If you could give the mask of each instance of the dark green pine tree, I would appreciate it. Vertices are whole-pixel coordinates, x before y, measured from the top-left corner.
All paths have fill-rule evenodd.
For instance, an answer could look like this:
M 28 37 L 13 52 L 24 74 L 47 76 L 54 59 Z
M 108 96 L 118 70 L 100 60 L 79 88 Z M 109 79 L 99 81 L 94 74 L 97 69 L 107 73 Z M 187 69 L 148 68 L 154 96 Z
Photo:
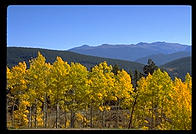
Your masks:
M 141 72 L 140 72 L 137 70 L 135 70 L 134 77 L 134 81 L 135 85 L 133 86 L 137 87 L 137 82 L 142 76 Z
M 131 78 L 131 82 L 133 86 L 134 90 L 135 89 L 137 85 L 137 81 L 143 76 L 144 76 L 142 73 L 137 70 L 134 71 L 134 74 L 130 68 L 129 73 L 129 74 Z
M 156 64 L 151 60 L 153 59 L 148 59 L 148 64 L 144 66 L 143 71 L 146 76 L 150 73 L 152 75 L 154 71 L 158 69 L 158 66 L 154 65 Z
M 119 70 L 120 72 L 120 69 L 118 65 L 116 63 L 113 67 L 112 71 L 116 76 L 118 72 Z
M 134 85 L 134 75 L 132 70 L 130 68 L 129 73 L 129 74 L 131 78 L 131 84 Z M 135 87 L 134 86 L 134 88 L 135 88 Z

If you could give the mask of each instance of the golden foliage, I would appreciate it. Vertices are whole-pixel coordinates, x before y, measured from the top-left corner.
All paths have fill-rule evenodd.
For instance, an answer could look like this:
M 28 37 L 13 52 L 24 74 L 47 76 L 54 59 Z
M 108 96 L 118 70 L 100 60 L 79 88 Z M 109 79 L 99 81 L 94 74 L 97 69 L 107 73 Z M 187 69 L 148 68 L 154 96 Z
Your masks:
M 159 69 L 155 71 L 152 75 L 150 74 L 146 77 L 142 77 L 137 83 L 137 92 L 133 91 L 133 86 L 131 83 L 131 76 L 124 70 L 118 71 L 116 76 L 112 71 L 112 66 L 107 64 L 105 61 L 93 67 L 91 71 L 88 71 L 86 67 L 78 63 L 71 63 L 70 65 L 59 57 L 57 57 L 55 62 L 52 65 L 46 62 L 45 57 L 38 51 L 38 57 L 34 59 L 30 60 L 30 68 L 27 69 L 25 62 L 21 62 L 16 66 L 10 69 L 7 66 L 7 90 L 10 91 L 7 95 L 8 99 L 8 105 L 13 108 L 13 113 L 9 113 L 12 115 L 13 123 L 9 121 L 8 125 L 17 128 L 27 128 L 33 119 L 37 121 L 37 127 L 44 127 L 45 104 L 49 104 L 53 108 L 57 108 L 57 104 L 60 105 L 59 109 L 65 112 L 69 112 L 71 111 L 76 113 L 76 118 L 79 122 L 83 122 L 83 125 L 87 126 L 90 122 L 80 111 L 86 111 L 90 109 L 90 107 L 94 110 L 101 111 L 102 115 L 105 111 L 110 112 L 112 107 L 108 102 L 112 102 L 119 105 L 117 106 L 124 110 L 132 110 L 132 106 L 135 98 L 137 95 L 137 102 L 132 116 L 134 120 L 133 123 L 134 128 L 147 129 L 159 129 L 166 130 L 170 129 L 179 130 L 188 130 L 192 129 L 192 79 L 190 74 L 186 74 L 184 83 L 178 77 L 173 81 L 167 73 L 162 71 Z M 67 119 L 66 123 L 63 127 L 68 128 L 72 120 Z M 93 122 L 98 118 L 92 117 Z M 129 114 L 125 117 L 130 118 Z M 35 122 L 32 126 L 35 127 Z

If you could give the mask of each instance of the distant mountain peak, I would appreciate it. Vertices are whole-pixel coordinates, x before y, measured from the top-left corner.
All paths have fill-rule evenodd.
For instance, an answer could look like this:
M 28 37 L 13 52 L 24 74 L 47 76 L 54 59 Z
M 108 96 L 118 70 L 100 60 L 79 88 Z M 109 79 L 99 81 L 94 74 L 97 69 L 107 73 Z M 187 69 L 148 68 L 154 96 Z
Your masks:
M 100 46 L 109 46 L 109 44 L 103 44 Z
M 84 48 L 85 47 L 91 47 L 89 45 L 83 44 L 85 45 L 80 46 Z
M 144 42 L 140 42 L 135 45 L 139 45 L 150 44 L 145 42 Z
M 104 44 L 97 46 L 99 48 L 113 48 L 117 46 L 117 45 Z
M 152 42 L 152 44 L 163 45 L 169 44 L 167 42 L 163 41 L 158 41 L 156 42 Z
M 104 47 L 113 46 L 108 44 L 107 44 L 103 44 L 97 47 Z
M 85 45 L 80 46 L 73 48 L 69 49 L 71 50 L 78 49 L 76 50 L 81 50 L 85 49 L 83 50 L 90 48 L 91 46 L 85 44 Z
M 184 45 L 177 43 L 170 43 L 162 41 L 158 41 L 156 42 L 149 43 L 145 42 L 140 42 L 136 44 L 101 44 L 97 46 L 92 46 L 84 45 L 79 47 L 73 48 L 68 51 L 70 51 L 82 54 L 94 56 L 98 56 L 107 58 L 120 59 L 125 60 L 134 61 L 140 58 L 156 54 L 170 54 L 178 52 L 188 50 L 186 51 L 190 51 L 190 47 L 186 45 Z

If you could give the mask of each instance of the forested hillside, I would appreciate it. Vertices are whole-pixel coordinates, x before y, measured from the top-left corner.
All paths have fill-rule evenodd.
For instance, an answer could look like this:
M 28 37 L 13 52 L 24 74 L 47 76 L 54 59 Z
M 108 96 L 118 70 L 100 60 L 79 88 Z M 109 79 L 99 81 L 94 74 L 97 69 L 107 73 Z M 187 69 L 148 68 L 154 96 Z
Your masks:
M 20 62 L 25 61 L 27 65 L 27 69 L 29 66 L 29 60 L 36 57 L 39 50 L 46 58 L 46 62 L 52 63 L 56 60 L 56 56 L 60 56 L 63 60 L 68 62 L 69 64 L 72 62 L 76 62 L 80 63 L 85 66 L 89 70 L 94 66 L 104 61 L 105 61 L 110 65 L 118 65 L 119 68 L 124 69 L 128 72 L 131 70 L 133 71 L 137 70 L 142 73 L 143 71 L 144 64 L 142 64 L 135 62 L 121 60 L 115 59 L 104 58 L 79 54 L 73 52 L 65 51 L 51 50 L 36 48 L 30 48 L 12 47 L 8 47 L 7 50 L 7 63 L 8 67 L 12 67 L 16 65 Z M 172 78 L 173 80 L 175 76 L 181 78 L 182 80 L 188 71 L 191 74 L 191 68 L 192 64 L 191 62 L 191 58 L 181 58 L 183 59 L 178 59 L 165 64 L 159 67 L 166 70 Z M 148 60 L 146 58 L 145 60 L 145 64 L 146 64 Z M 157 66 L 156 59 L 155 61 L 153 60 Z
M 156 64 L 156 65 L 160 66 L 172 61 L 178 59 L 186 57 L 191 56 L 191 52 L 187 51 L 180 51 L 182 52 L 178 52 L 170 54 L 157 54 L 144 57 L 140 58 L 135 61 L 136 62 L 143 64 L 146 64 L 146 62 L 148 59 L 152 59 Z
M 172 78 L 176 77 L 180 78 L 184 80 L 184 77 L 188 72 L 191 76 L 192 74 L 192 57 L 185 57 L 183 58 L 177 59 L 173 61 L 167 63 L 159 67 L 165 69 L 169 74 Z
M 107 61 L 108 64 L 113 65 L 117 64 L 119 67 L 124 69 L 127 71 L 132 70 L 136 70 L 142 71 L 144 65 L 139 63 L 128 61 L 114 59 L 104 58 L 94 56 L 90 56 L 74 53 L 75 52 L 65 51 L 51 50 L 36 48 L 31 48 L 13 47 L 8 47 L 7 50 L 7 63 L 8 67 L 12 67 L 16 65 L 20 62 L 24 61 L 27 63 L 27 67 L 29 67 L 29 60 L 36 57 L 39 50 L 46 58 L 46 62 L 53 63 L 58 55 L 59 56 L 63 59 L 63 60 L 69 62 L 67 63 L 76 62 L 80 63 L 85 66 L 89 69 L 94 66 L 100 63 L 100 62 Z

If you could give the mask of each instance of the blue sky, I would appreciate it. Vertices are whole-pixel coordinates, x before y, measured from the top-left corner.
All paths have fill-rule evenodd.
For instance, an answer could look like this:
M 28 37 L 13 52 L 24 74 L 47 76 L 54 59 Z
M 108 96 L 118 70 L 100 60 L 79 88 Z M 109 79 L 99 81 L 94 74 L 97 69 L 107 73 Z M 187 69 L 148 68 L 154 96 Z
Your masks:
M 192 10 L 191 6 L 181 5 L 152 5 L 154 6 L 146 5 L 81 5 L 70 5 L 50 6 L 39 5 L 30 6 L 24 5 L 22 6 L 17 5 L 13 6 L 9 6 L 7 10 L 8 11 L 7 22 L 7 46 L 34 47 L 62 50 L 66 50 L 78 46 L 85 45 L 95 46 L 103 44 L 135 44 L 141 42 L 147 42 L 149 43 L 159 41 L 163 41 L 173 43 L 179 43 L 188 45 L 192 45 Z

